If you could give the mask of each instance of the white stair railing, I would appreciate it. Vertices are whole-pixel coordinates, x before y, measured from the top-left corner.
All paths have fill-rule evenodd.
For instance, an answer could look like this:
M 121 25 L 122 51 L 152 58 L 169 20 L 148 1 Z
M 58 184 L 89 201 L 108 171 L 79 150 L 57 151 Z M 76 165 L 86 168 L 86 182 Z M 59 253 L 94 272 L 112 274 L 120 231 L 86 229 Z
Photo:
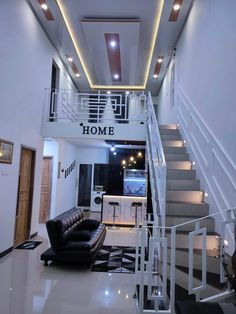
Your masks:
M 139 252 L 141 256 L 139 257 L 140 265 L 136 261 L 136 278 L 138 306 L 138 310 L 140 314 L 162 314 L 166 313 L 175 314 L 176 290 L 178 286 L 185 290 L 186 298 L 190 295 L 195 295 L 196 301 L 204 302 L 213 301 L 217 302 L 234 294 L 233 286 L 235 283 L 236 278 L 233 276 L 234 283 L 230 282 L 230 277 L 224 266 L 226 253 L 225 240 L 225 231 L 230 224 L 235 226 L 236 220 L 236 208 L 224 210 L 223 212 L 228 220 L 222 221 L 220 234 L 212 234 L 210 225 L 208 225 L 209 219 L 216 219 L 221 217 L 221 213 L 217 213 L 170 227 L 165 227 L 165 237 L 162 232 L 163 226 L 158 226 L 149 216 L 137 233 L 137 244 L 141 246 Z M 206 276 L 208 272 L 215 274 L 219 281 L 219 286 L 212 286 L 211 277 Z M 189 271 L 186 272 L 182 271 L 183 266 Z M 194 274 L 194 271 L 201 275 L 200 277 Z M 149 303 L 149 309 L 144 307 Z M 150 310 L 150 302 L 152 302 L 152 307 Z M 229 266 L 228 271 L 232 271 Z
M 159 130 L 155 112 L 152 99 L 150 91 L 147 98 L 147 105 L 146 109 L 147 115 L 147 136 L 146 147 L 148 163 L 149 167 L 150 183 L 152 196 L 152 200 L 154 219 L 157 225 L 165 227 L 165 218 L 166 196 L 166 163 Z

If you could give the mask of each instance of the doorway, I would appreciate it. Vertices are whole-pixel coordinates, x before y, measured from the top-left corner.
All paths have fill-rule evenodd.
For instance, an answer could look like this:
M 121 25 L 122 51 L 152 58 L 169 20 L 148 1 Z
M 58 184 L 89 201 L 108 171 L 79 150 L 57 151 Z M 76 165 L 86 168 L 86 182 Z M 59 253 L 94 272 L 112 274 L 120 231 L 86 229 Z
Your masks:
M 21 147 L 20 167 L 19 176 L 17 204 L 15 226 L 15 230 L 14 245 L 17 245 L 22 242 L 29 238 L 30 234 L 30 228 L 32 208 L 33 198 L 33 185 L 34 179 L 35 157 L 35 151 Z
M 47 157 L 43 157 L 42 178 L 41 189 L 40 206 L 39 219 L 39 223 L 46 223 L 50 216 L 51 200 L 52 179 L 53 158 L 54 157 L 48 156 Z

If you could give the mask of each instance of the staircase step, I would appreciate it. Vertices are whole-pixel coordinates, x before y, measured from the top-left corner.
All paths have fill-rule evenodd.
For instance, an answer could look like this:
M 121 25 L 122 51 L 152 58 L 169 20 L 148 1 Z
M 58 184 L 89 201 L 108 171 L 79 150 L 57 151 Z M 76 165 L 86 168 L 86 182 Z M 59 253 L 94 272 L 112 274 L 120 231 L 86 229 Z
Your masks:
M 177 147 L 163 146 L 164 153 L 167 154 L 184 154 L 186 153 L 186 149 L 185 145 L 184 147 Z
M 163 147 L 184 147 L 184 144 L 182 140 L 163 140 L 162 143 Z
M 178 128 L 176 124 L 170 124 L 166 125 L 159 125 L 159 129 L 169 129 L 174 130 L 178 129 Z
M 169 215 L 176 215 L 174 216 L 180 215 L 184 215 L 193 217 L 197 215 L 197 216 L 202 217 L 207 216 L 209 213 L 209 205 L 208 203 L 194 204 L 181 203 L 173 202 L 167 202 L 166 205 L 166 214 Z
M 167 169 L 167 179 L 171 179 L 186 180 L 194 180 L 196 177 L 196 170 L 187 170 L 171 169 Z
M 166 164 L 167 164 L 167 168 L 170 169 L 176 169 L 191 170 L 192 168 L 192 163 L 189 161 L 167 161 Z
M 206 262 L 207 266 L 206 270 L 211 270 L 212 273 L 219 274 L 220 268 L 220 261 L 218 257 L 219 252 L 216 250 L 212 251 L 211 250 L 211 255 L 213 255 L 212 252 L 215 252 L 213 256 L 208 255 L 209 253 L 208 252 L 210 251 L 207 251 Z M 177 249 L 176 252 L 176 264 L 177 266 L 181 266 L 188 267 L 189 265 L 189 250 L 187 249 Z M 194 263 L 193 265 L 195 269 L 201 270 L 202 268 L 202 253 L 201 255 L 202 250 L 196 250 L 199 252 L 193 252 L 194 254 Z M 167 250 L 167 256 L 169 262 L 170 260 L 171 249 L 169 247 Z
M 166 216 L 166 225 L 169 227 L 178 225 L 198 218 L 200 217 L 182 216 Z M 207 228 L 207 232 L 214 232 L 215 230 L 215 226 L 214 219 L 212 218 L 206 218 L 204 219 L 199 221 L 201 229 L 202 228 Z M 189 223 L 187 224 L 177 228 L 177 230 L 186 231 L 193 231 L 195 228 L 195 223 Z
M 189 161 L 189 154 L 177 154 L 173 153 L 171 154 L 165 154 L 165 160 L 168 161 Z
M 176 248 L 180 248 L 187 249 L 189 248 L 189 232 L 183 231 L 178 231 L 180 232 L 176 232 Z M 206 248 L 209 250 L 217 250 L 219 246 L 219 236 L 217 233 L 213 232 L 209 232 L 207 235 L 206 244 Z M 202 236 L 200 235 L 198 235 L 194 237 L 194 243 L 193 248 L 198 249 L 202 249 Z M 167 241 L 169 248 L 171 245 L 171 240 L 170 242 L 171 235 L 169 230 L 168 232 L 167 230 L 166 235 L 168 242 Z
M 167 190 L 195 190 L 195 191 L 200 189 L 200 181 L 198 180 L 183 180 L 169 179 L 168 181 L 167 179 L 166 186 Z
M 175 133 L 177 134 L 161 134 L 161 139 L 162 141 L 167 140 L 181 140 L 181 136 L 180 133 Z
M 160 135 L 180 135 L 179 129 L 161 129 L 159 128 Z
M 201 191 L 185 191 L 167 190 L 166 193 L 166 199 L 167 203 L 169 201 L 185 203 L 198 204 L 203 202 L 203 197 L 204 193 Z

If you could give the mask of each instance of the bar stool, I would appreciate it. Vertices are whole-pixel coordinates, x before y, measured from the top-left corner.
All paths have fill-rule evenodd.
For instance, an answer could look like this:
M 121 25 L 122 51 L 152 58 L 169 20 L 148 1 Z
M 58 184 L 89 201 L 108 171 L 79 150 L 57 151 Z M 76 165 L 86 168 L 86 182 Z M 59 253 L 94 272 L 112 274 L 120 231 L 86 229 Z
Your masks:
M 112 226 L 108 227 L 108 229 L 119 229 L 119 227 L 115 226 L 115 218 L 118 217 L 120 217 L 116 215 L 117 209 L 118 207 L 120 211 L 120 203 L 118 202 L 110 202 L 108 203 L 109 205 L 111 211 L 112 209 L 112 213 L 113 221 Z
M 133 202 L 131 203 L 130 212 L 131 212 L 133 206 L 135 209 L 135 217 L 134 215 L 135 220 L 135 224 L 134 229 L 137 229 L 138 227 L 138 209 L 141 209 L 140 212 L 141 210 L 141 216 L 142 218 L 142 202 Z

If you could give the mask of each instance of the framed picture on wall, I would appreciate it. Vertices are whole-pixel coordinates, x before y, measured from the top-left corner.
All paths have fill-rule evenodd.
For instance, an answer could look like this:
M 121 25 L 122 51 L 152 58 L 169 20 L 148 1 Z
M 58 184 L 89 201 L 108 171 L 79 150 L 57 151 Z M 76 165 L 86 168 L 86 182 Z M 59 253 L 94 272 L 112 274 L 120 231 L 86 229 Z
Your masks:
M 11 142 L 0 139 L 0 162 L 3 163 L 12 163 L 13 151 L 13 145 L 15 145 Z

